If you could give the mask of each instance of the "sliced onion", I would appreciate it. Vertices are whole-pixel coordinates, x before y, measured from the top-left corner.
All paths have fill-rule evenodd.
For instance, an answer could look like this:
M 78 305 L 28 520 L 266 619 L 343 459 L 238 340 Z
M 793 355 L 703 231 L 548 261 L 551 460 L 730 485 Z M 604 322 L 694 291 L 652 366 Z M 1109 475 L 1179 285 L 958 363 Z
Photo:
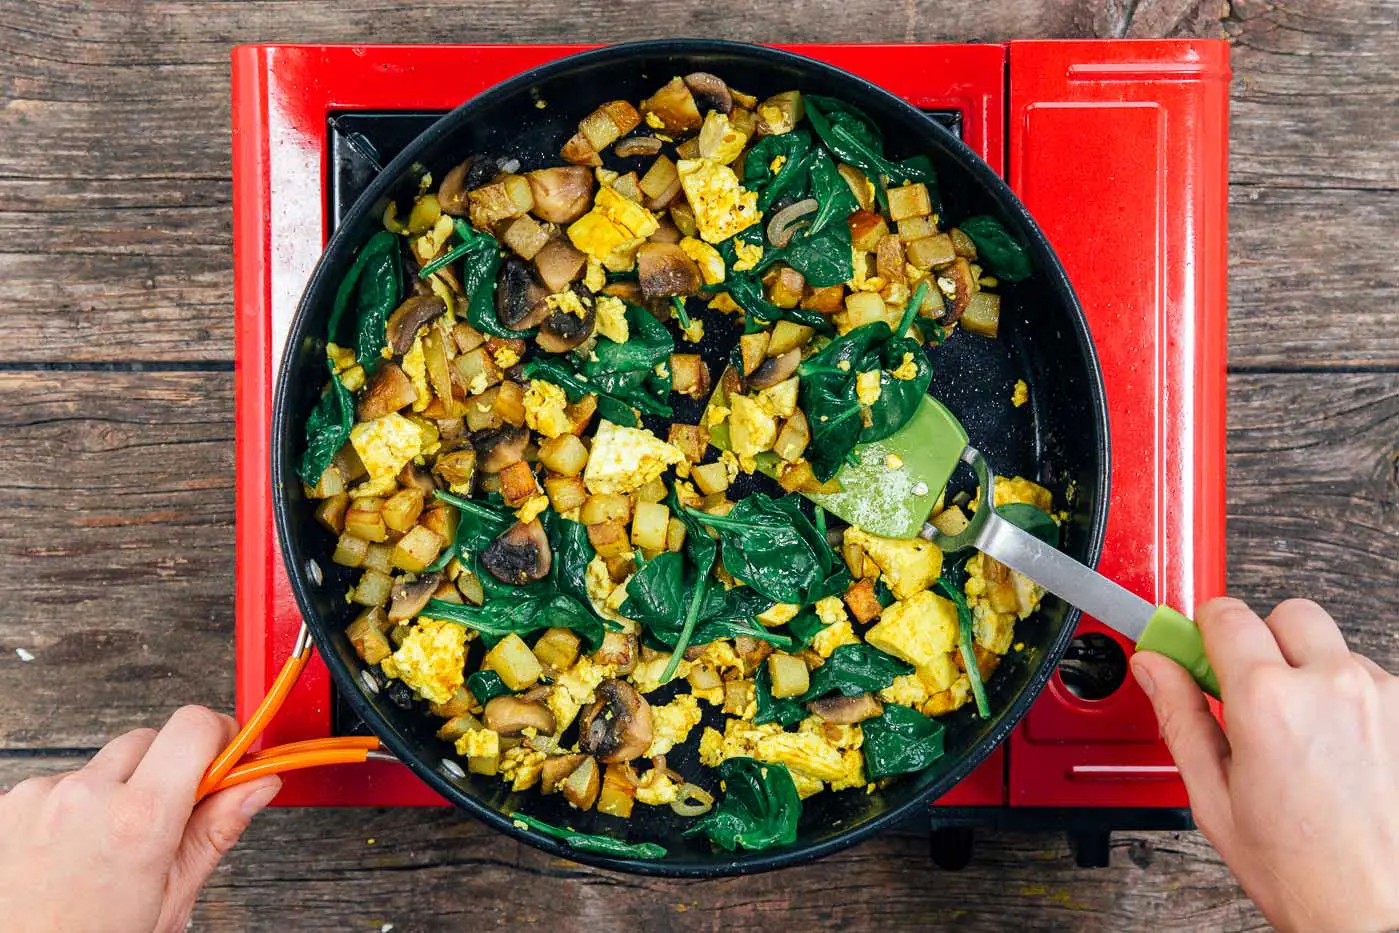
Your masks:
M 819 208 L 819 202 L 813 198 L 807 198 L 790 205 L 774 214 L 769 223 L 767 230 L 767 238 L 772 245 L 779 248 L 785 247 L 799 226 L 808 225 L 810 221 L 802 220 L 809 214 L 815 213 Z
M 670 804 L 673 811 L 678 815 L 685 817 L 699 816 L 707 812 L 712 808 L 715 798 L 701 787 L 687 782 L 679 789 L 677 799 Z
M 514 158 L 509 158 L 498 161 L 498 165 L 501 171 L 506 174 L 513 174 L 518 171 L 521 166 L 520 160 Z
M 662 140 L 652 136 L 630 136 L 616 143 L 614 147 L 615 153 L 622 158 L 658 154 L 662 148 Z

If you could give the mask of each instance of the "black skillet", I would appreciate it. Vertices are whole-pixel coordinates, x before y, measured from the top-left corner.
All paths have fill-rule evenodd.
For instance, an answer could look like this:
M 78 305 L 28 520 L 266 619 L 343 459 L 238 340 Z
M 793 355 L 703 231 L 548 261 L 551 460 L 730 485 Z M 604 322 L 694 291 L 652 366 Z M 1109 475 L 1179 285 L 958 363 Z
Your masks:
M 710 877 L 767 870 L 817 859 L 921 812 L 979 765 L 1010 732 L 1050 678 L 1072 637 L 1078 613 L 1053 597 L 1016 631 L 1023 650 L 1009 654 L 988 685 L 993 717 L 985 722 L 968 706 L 945 718 L 947 755 L 933 766 L 870 795 L 859 789 L 806 799 L 796 844 L 760 852 L 716 853 L 707 842 L 680 836 L 688 821 L 663 808 L 637 806 L 630 821 L 571 810 L 559 797 L 513 792 L 500 779 L 458 774 L 450 745 L 435 738 L 436 723 L 421 707 L 401 708 L 386 691 L 368 692 L 359 675 L 364 666 L 342 631 L 352 614 L 344 599 L 352 574 L 329 561 L 334 542 L 315 521 L 295 470 L 303 445 L 303 424 L 324 383 L 324 335 L 334 292 L 360 245 L 376 230 L 389 199 L 410 196 L 425 168 L 438 180 L 448 168 L 474 153 L 516 158 L 526 170 L 560 163 L 559 150 L 583 116 L 607 99 L 641 100 L 673 76 L 705 70 L 758 97 L 791 89 L 830 95 L 863 107 L 883 129 L 889 154 L 896 159 L 927 152 L 937 167 L 946 220 L 992 213 L 1028 247 L 1036 272 L 1026 282 L 1004 287 L 1000 335 L 996 342 L 961 332 L 932 352 L 933 391 L 965 425 L 973 442 L 1005 475 L 1025 475 L 1049 487 L 1068 510 L 1063 550 L 1091 566 L 1101 553 L 1108 494 L 1107 420 L 1101 374 L 1086 323 L 1065 274 L 1039 229 L 1005 183 L 975 154 L 934 120 L 884 90 L 829 65 L 770 48 L 707 40 L 663 40 L 607 47 L 540 66 L 484 92 L 433 124 L 386 166 L 343 219 L 311 277 L 291 327 L 276 387 L 272 458 L 278 539 L 298 605 L 341 694 L 393 753 L 444 798 L 492 826 L 544 850 L 597 866 L 645 874 Z M 517 810 L 550 822 L 633 841 L 659 842 L 670 851 L 659 861 L 605 857 L 581 852 L 513 825 L 505 814 Z M 706 315 L 707 338 L 701 350 L 715 368 L 735 338 L 723 321 Z M 667 762 L 717 793 L 716 777 L 677 749 Z M 1017 377 L 1029 383 L 1030 404 L 1015 409 L 1009 399 Z M 307 570 L 312 560 L 325 572 L 318 584 Z

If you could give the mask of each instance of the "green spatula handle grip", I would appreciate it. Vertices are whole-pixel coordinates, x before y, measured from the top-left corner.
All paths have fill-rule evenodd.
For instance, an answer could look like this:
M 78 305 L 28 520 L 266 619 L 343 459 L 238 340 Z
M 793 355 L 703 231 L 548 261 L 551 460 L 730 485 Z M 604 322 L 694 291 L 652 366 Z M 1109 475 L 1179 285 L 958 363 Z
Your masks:
M 1169 658 L 1186 669 L 1203 690 L 1217 700 L 1220 696 L 1219 683 L 1207 657 L 1200 630 L 1191 619 L 1171 607 L 1162 605 L 1152 615 L 1136 644 L 1137 649 L 1153 651 Z

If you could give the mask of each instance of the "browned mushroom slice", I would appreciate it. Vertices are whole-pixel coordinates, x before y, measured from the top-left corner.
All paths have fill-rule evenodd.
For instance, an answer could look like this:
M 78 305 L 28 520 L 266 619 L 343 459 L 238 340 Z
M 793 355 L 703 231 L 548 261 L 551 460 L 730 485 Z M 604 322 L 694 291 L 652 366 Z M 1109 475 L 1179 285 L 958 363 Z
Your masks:
M 486 473 L 497 473 L 509 466 L 523 459 L 525 449 L 529 441 L 529 429 L 508 424 L 472 433 L 470 440 L 477 454 L 476 465 Z
M 469 209 L 466 180 L 467 174 L 474 160 L 469 158 L 448 171 L 438 189 L 437 198 L 441 211 L 454 216 L 466 216 Z
M 557 166 L 529 172 L 527 176 L 534 199 L 533 213 L 542 220 L 559 224 L 571 223 L 588 211 L 592 204 L 594 176 L 592 171 L 585 166 Z
M 412 404 L 418 396 L 409 377 L 393 362 L 384 362 L 375 372 L 360 396 L 356 410 L 357 421 L 371 421 Z
M 391 603 L 388 613 L 388 619 L 392 622 L 401 622 L 415 617 L 434 595 L 441 581 L 441 575 L 437 573 L 428 573 L 411 583 L 399 581 L 391 591 Z
M 405 300 L 389 317 L 387 323 L 387 334 L 389 343 L 395 355 L 403 355 L 411 349 L 419 329 L 446 313 L 446 304 L 442 299 L 434 295 L 414 295 Z
M 534 728 L 539 735 L 548 735 L 554 732 L 556 720 L 553 714 L 543 702 L 525 700 L 513 696 L 503 695 L 492 699 L 485 704 L 483 716 L 486 726 L 503 736 L 518 736 L 527 728 Z
M 840 724 L 855 724 L 882 714 L 884 705 L 872 694 L 866 693 L 854 697 L 834 696 L 810 702 L 807 708 L 828 722 Z
M 770 388 L 794 375 L 801 361 L 801 352 L 799 348 L 793 348 L 777 356 L 766 358 L 745 380 L 750 387 L 762 389 Z
M 723 80 L 712 74 L 704 72 L 695 72 L 685 76 L 683 80 L 690 90 L 697 106 L 701 111 L 714 110 L 726 114 L 731 113 L 733 106 L 733 98 L 727 85 Z
M 641 245 L 637 252 L 638 280 L 643 294 L 650 298 L 678 295 L 691 295 L 697 293 L 702 283 L 698 265 L 675 243 L 648 242 Z
M 500 324 L 513 330 L 528 330 L 536 326 L 551 313 L 544 302 L 548 294 L 547 289 L 535 277 L 529 263 L 516 256 L 509 256 L 502 262 L 497 282 L 496 301 L 496 314 Z
M 577 347 L 592 336 L 596 322 L 595 302 L 592 295 L 584 285 L 571 285 L 570 290 L 578 297 L 580 305 L 584 308 L 584 314 L 581 318 L 572 312 L 561 309 L 557 310 L 542 322 L 536 341 L 542 350 L 552 353 L 562 353 Z
M 423 492 L 425 496 L 430 498 L 437 488 L 431 472 L 426 468 L 410 462 L 399 472 L 398 481 L 401 486 L 415 488 Z
M 541 579 L 548 575 L 552 565 L 552 552 L 548 539 L 540 522 L 536 519 L 528 523 L 517 523 L 495 540 L 481 553 L 481 562 L 485 569 L 502 582 L 519 585 Z
M 620 680 L 612 679 L 604 682 L 597 688 L 595 701 L 580 716 L 579 749 L 585 753 L 595 756 L 605 764 L 628 761 L 642 756 L 651 744 L 653 733 L 652 717 L 649 704 L 632 686 Z

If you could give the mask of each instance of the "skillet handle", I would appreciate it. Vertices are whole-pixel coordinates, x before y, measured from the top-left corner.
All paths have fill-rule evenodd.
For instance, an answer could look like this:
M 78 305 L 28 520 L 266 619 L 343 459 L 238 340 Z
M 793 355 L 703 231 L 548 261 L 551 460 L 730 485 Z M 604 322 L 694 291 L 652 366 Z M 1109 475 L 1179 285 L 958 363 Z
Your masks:
M 1164 655 L 1189 671 L 1201 689 L 1216 699 L 1220 699 L 1220 689 L 1217 677 L 1210 664 L 1198 626 L 1185 615 L 1165 604 L 1156 608 L 1136 644 L 1136 649 L 1153 651 Z

